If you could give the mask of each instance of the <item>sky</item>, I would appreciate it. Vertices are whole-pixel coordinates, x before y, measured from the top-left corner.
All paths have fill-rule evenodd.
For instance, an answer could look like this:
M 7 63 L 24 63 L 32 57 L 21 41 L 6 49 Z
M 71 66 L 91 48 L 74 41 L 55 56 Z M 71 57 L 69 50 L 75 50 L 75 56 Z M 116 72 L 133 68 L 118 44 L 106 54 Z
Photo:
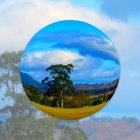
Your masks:
M 80 20 L 86 22 L 95 26 L 100 29 L 111 39 L 117 50 L 119 55 L 121 66 L 121 76 L 120 80 L 119 85 L 115 94 L 107 106 L 96 115 L 121 116 L 132 116 L 140 118 L 140 114 L 139 110 L 140 106 L 140 90 L 139 86 L 140 82 L 140 73 L 139 75 L 140 67 L 139 63 L 140 57 L 140 50 L 139 46 L 140 42 L 139 36 L 140 36 L 140 0 L 123 0 L 125 1 L 118 0 L 114 1 L 104 0 L 82 0 L 39 0 L 41 1 L 33 0 L 27 0 L 21 1 L 15 0 L 7 1 L 9 0 L 2 1 L 0 3 L 0 53 L 7 51 L 17 51 L 25 48 L 25 47 L 33 35 L 43 27 L 53 22 L 67 19 L 72 20 Z
M 26 47 L 23 54 L 21 61 L 20 68 L 21 72 L 27 73 L 29 75 L 34 79 L 40 82 L 46 77 L 46 73 L 45 69 L 50 66 L 54 64 L 74 64 L 74 69 L 71 75 L 71 79 L 72 79 L 74 83 L 106 83 L 111 82 L 119 78 L 120 74 L 120 65 L 118 55 L 114 47 L 112 42 L 110 40 L 105 34 L 95 27 L 83 22 L 74 20 L 64 20 L 62 21 L 53 23 L 45 27 L 35 34 L 29 42 Z

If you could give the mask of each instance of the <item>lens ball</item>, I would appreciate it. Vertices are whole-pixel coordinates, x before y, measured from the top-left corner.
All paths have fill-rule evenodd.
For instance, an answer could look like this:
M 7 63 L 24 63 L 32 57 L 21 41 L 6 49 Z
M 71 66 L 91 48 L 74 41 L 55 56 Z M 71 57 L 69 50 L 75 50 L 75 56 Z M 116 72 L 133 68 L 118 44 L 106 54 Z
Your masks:
M 100 30 L 92 25 L 81 21 L 71 20 L 62 20 L 48 25 L 35 34 L 31 39 L 27 45 L 23 53 L 21 60 L 20 67 L 20 71 L 21 81 L 24 89 L 28 97 L 33 104 L 35 106 L 42 111 L 47 114 L 60 119 L 70 120 L 74 120 L 86 117 L 93 114 L 97 112 L 105 106 L 110 100 L 114 94 L 117 87 L 120 75 L 120 64 L 119 60 L 118 55 L 111 40 Z

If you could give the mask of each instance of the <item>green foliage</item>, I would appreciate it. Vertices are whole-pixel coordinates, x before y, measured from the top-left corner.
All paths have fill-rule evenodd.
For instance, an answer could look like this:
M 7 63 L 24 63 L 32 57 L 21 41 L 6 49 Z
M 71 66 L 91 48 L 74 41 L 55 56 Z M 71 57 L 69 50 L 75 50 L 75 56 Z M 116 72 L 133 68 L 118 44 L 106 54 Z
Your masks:
M 92 98 L 90 98 L 86 101 L 85 106 L 92 106 L 93 104 L 94 101 L 95 103 L 96 99 Z
M 74 92 L 74 88 L 72 80 L 70 80 L 70 76 L 72 69 L 73 71 L 74 66 L 71 64 L 66 65 L 58 64 L 56 65 L 52 65 L 45 70 L 50 73 L 50 77 L 47 77 L 43 80 L 42 81 L 43 85 L 45 83 L 48 89 L 46 93 L 47 96 L 53 96 L 58 98 L 54 99 L 53 103 L 54 105 L 54 101 L 58 100 L 57 101 L 56 105 L 62 108 L 64 107 L 64 97 L 67 93 L 72 94 Z
M 92 102 L 94 103 L 91 105 L 96 105 L 100 104 L 104 102 L 103 98 L 100 98 L 98 99 Z
M 7 70 L 9 72 L 18 73 L 19 71 L 19 64 L 22 52 L 23 51 L 16 52 L 18 53 L 14 52 L 7 52 L 9 51 L 5 52 L 0 56 L 0 67 Z
M 44 94 L 39 93 L 38 89 L 34 86 L 32 86 L 28 87 L 24 86 L 24 89 L 28 97 L 31 101 L 36 102 L 43 105 L 50 106 L 52 105 L 52 100 L 51 100 L 46 96 L 42 95 Z
M 4 52 L 4 53 L 0 55 L 0 70 L 1 68 L 4 72 L 1 74 L 0 75 L 0 85 L 2 86 L 6 86 L 6 87 L 8 90 L 7 95 L 14 94 L 12 93 L 18 92 L 17 88 L 15 87 L 20 84 L 19 69 L 19 64 L 22 52 L 23 51 L 18 51 L 20 52 Z
M 48 106 L 52 106 L 52 99 L 51 101 L 48 97 L 41 95 L 40 102 L 40 104 Z
M 88 140 L 87 136 L 84 135 L 83 130 L 82 130 L 79 128 L 72 128 L 65 126 L 64 126 L 61 128 L 59 129 L 62 130 L 63 134 L 61 135 L 59 140 L 67 140 L 69 139 L 74 140 L 78 140 L 76 139 L 81 140 Z
M 38 102 L 40 101 L 41 95 L 38 91 L 38 89 L 34 86 L 32 86 L 28 87 L 24 86 L 24 89 L 27 95 L 31 101 Z
M 51 105 L 53 107 L 62 107 L 60 106 L 61 104 L 61 98 L 59 97 L 54 97 L 54 98 Z
M 78 92 L 74 94 L 73 99 L 72 99 L 74 103 L 73 103 L 75 107 L 80 108 L 84 106 L 85 104 L 86 106 L 86 102 L 89 100 L 90 96 L 88 92 L 82 91 L 78 91 Z

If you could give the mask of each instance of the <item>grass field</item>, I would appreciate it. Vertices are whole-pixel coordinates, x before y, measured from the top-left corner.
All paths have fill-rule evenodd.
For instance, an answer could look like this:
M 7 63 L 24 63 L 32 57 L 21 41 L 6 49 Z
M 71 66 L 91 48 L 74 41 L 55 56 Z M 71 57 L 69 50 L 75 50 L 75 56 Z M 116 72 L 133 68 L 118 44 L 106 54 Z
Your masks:
M 37 103 L 33 102 L 32 102 L 34 106 L 35 106 L 42 111 L 47 114 L 60 119 L 69 120 L 73 120 L 80 119 L 86 117 L 95 113 L 104 107 L 108 102 L 105 102 L 101 104 L 90 107 L 82 108 L 78 108 L 74 109 L 76 108 L 72 109 L 73 108 L 67 109 L 55 108 L 41 105 Z

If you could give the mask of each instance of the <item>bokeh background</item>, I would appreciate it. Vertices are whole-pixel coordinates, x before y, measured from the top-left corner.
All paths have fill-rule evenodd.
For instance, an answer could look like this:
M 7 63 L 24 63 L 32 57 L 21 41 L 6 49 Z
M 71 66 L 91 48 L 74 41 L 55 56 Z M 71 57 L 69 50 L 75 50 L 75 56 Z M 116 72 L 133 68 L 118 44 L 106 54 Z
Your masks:
M 139 95 L 140 76 L 139 72 L 140 68 L 139 62 L 140 58 L 140 51 L 139 47 L 140 41 L 139 37 L 140 35 L 140 0 L 115 0 L 113 1 L 105 0 L 33 0 L 0 0 L 0 87 L 0 139 L 3 140 L 27 140 L 31 139 L 38 140 L 94 140 L 139 140 L 140 134 L 140 93 Z M 63 20 L 65 19 L 80 20 L 91 24 L 102 30 L 108 36 L 109 36 L 114 43 L 119 54 L 121 65 L 121 76 L 118 88 L 112 99 L 106 107 L 96 114 L 84 119 L 77 121 L 65 121 L 56 119 L 46 115 L 36 109 L 30 102 L 22 88 L 19 76 L 19 65 L 22 52 L 30 39 L 36 32 L 46 25 L 59 20 Z

